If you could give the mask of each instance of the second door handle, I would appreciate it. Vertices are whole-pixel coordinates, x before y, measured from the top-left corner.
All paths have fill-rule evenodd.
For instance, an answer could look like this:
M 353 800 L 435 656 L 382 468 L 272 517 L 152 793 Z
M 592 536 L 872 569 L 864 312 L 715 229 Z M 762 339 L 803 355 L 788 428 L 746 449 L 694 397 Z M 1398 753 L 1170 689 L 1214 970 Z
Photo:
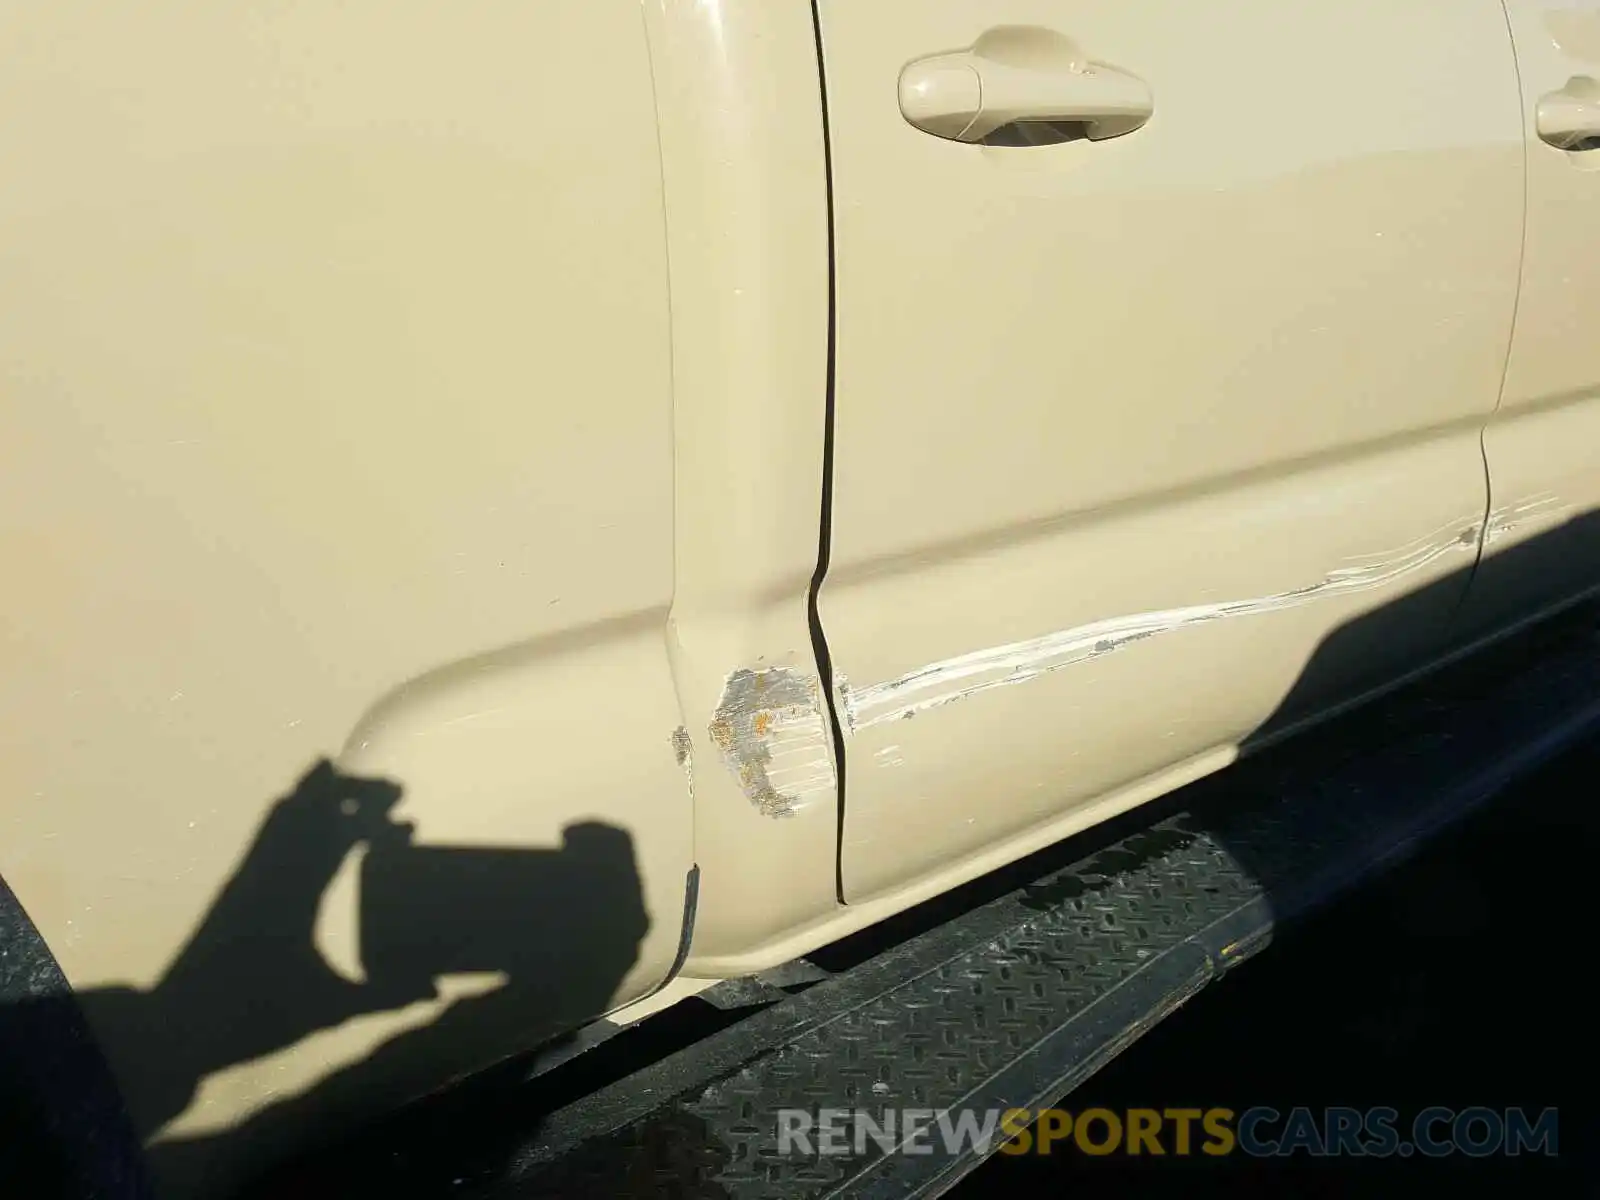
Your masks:
M 1041 122 L 1082 124 L 1084 135 L 1094 141 L 1117 137 L 1142 127 L 1153 114 L 1153 99 L 1148 85 L 1134 75 L 1085 58 L 1071 40 L 1050 30 L 1033 27 L 1000 27 L 986 32 L 968 49 L 919 58 L 906 65 L 899 78 L 899 101 L 902 114 L 910 124 L 935 136 L 961 142 L 980 142 L 1005 125 Z
M 1600 141 L 1600 86 L 1595 80 L 1583 77 L 1573 77 L 1563 89 L 1547 94 L 1539 100 L 1535 117 L 1537 133 L 1543 141 L 1560 149 L 1572 151 L 1595 148 Z

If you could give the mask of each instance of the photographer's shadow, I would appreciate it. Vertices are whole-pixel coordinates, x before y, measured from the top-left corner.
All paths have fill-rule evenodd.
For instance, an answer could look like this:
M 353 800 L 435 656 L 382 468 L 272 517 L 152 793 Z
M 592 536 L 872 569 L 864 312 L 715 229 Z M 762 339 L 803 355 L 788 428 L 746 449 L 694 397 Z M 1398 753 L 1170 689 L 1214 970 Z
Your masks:
M 435 999 L 439 977 L 466 973 L 499 975 L 499 987 L 449 1004 L 431 1022 L 395 1035 L 366 1057 L 338 1069 L 304 1092 L 272 1103 L 238 1126 L 197 1136 L 165 1135 L 149 1148 L 150 1164 L 164 1191 L 209 1195 L 229 1188 L 297 1142 L 436 1089 L 454 1078 L 545 1042 L 608 1009 L 649 928 L 631 838 L 624 830 L 598 823 L 568 826 L 559 849 L 414 845 L 410 827 L 390 817 L 401 791 L 394 783 L 345 775 L 321 761 L 271 810 L 240 866 L 160 981 L 147 992 L 115 987 L 81 994 L 79 999 L 112 1060 L 139 1136 L 147 1142 L 190 1105 L 207 1075 L 267 1055 L 353 1018 Z M 355 981 L 331 967 L 313 942 L 317 914 L 331 880 L 353 850 L 361 846 L 359 936 L 365 981 Z

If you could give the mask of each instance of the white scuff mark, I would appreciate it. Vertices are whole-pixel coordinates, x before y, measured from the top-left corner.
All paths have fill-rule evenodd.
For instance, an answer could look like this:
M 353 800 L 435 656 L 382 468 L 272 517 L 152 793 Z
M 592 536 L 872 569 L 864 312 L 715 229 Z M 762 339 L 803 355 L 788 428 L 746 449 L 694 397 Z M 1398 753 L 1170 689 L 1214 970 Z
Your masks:
M 1533 521 L 1544 524 L 1568 517 L 1574 510 L 1574 506 L 1562 503 L 1555 493 L 1543 492 L 1491 510 L 1484 527 L 1483 542 L 1486 547 L 1508 535 L 1519 527 Z
M 873 755 L 880 767 L 892 767 L 905 764 L 899 744 L 895 744 L 878 749 Z
M 856 689 L 841 682 L 837 690 L 847 733 L 904 718 L 995 688 L 1010 686 L 1117 651 L 1132 643 L 1193 626 L 1298 607 L 1335 596 L 1375 589 L 1418 571 L 1450 553 L 1476 552 L 1484 527 L 1483 520 L 1473 517 L 1451 523 L 1390 552 L 1353 557 L 1315 583 L 1266 596 L 1137 613 L 1099 620 L 1032 639 L 992 647 L 932 663 L 894 679 Z
M 692 740 L 685 726 L 679 726 L 672 733 L 672 743 L 675 757 L 678 764 L 684 771 L 689 797 L 692 803 L 694 796 L 693 753 Z
M 836 789 L 828 723 L 824 710 L 821 686 L 817 677 L 785 666 L 756 669 L 739 669 L 729 676 L 708 732 L 749 800 L 766 816 L 790 816 L 818 799 L 831 799 Z
M 435 724 L 413 730 L 407 736 L 418 740 L 432 737 L 445 730 L 497 716 L 507 711 L 506 705 L 497 707 L 466 713 Z M 361 748 L 365 749 L 368 743 L 361 742 Z

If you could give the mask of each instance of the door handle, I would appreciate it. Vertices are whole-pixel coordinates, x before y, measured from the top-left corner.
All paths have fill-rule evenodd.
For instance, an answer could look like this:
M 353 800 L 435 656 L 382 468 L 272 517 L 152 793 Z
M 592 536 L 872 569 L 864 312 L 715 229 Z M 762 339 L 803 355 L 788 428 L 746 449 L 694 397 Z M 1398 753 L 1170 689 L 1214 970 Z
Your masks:
M 1585 77 L 1573 77 L 1563 89 L 1547 94 L 1538 101 L 1536 112 L 1536 131 L 1543 141 L 1562 150 L 1576 151 L 1600 148 L 1600 83 Z
M 1070 38 L 1044 28 L 1013 26 L 990 29 L 967 49 L 922 57 L 905 65 L 899 77 L 899 104 L 904 118 L 916 128 L 941 138 L 968 143 L 980 142 L 1001 127 L 1014 124 L 1047 123 L 1082 125 L 1084 135 L 1095 141 L 1120 136 L 1140 128 L 1152 117 L 1153 101 L 1149 86 L 1135 75 L 1087 58 Z

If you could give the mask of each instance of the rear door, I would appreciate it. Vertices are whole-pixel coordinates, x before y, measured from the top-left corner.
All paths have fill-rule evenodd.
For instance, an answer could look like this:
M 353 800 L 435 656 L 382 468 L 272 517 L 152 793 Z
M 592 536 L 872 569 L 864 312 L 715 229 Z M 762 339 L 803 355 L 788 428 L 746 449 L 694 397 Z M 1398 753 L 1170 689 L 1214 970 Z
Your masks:
M 1499 0 L 1123 0 L 818 0 L 830 131 L 836 259 L 835 451 L 831 559 L 818 610 L 832 658 L 847 767 L 841 873 L 850 900 L 1021 852 L 1222 763 L 1270 717 L 1308 714 L 1398 671 L 1437 647 L 1471 564 L 1486 500 L 1478 433 L 1497 402 L 1517 285 L 1523 181 L 1514 62 Z M 1387 625 L 1307 664 L 1331 631 L 1411 593 Z
M 1527 161 L 1527 224 L 1521 288 L 1502 404 L 1483 437 L 1492 496 L 1484 559 L 1462 617 L 1470 633 L 1520 618 L 1600 584 L 1600 412 L 1600 5 L 1575 6 L 1562 0 L 1505 0 L 1520 68 Z

